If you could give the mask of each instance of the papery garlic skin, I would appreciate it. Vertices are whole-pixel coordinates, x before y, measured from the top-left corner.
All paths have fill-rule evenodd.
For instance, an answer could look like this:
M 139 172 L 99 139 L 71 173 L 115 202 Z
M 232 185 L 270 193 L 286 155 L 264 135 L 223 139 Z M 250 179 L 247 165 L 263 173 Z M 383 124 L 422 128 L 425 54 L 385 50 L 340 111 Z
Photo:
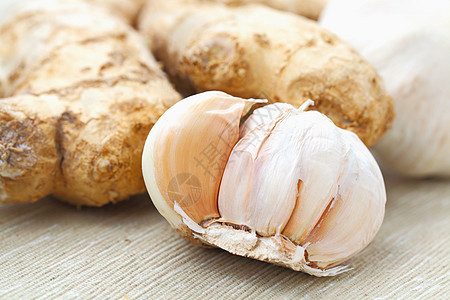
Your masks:
M 239 123 L 241 118 L 256 101 L 246 100 L 230 96 L 221 92 L 207 92 L 184 99 L 170 108 L 157 122 L 153 127 L 147 138 L 143 152 L 142 163 L 143 175 L 147 189 L 158 210 L 182 236 L 190 236 L 191 232 L 178 213 L 174 211 L 175 202 L 197 223 L 207 219 L 218 217 L 217 204 L 217 195 L 221 177 L 228 157 L 239 136 Z M 197 157 L 202 156 L 202 151 L 212 151 L 215 159 L 211 169 L 206 170 Z M 186 180 L 194 183 L 180 182 Z
M 239 129 L 239 120 L 247 110 L 245 106 L 252 103 L 217 92 L 207 92 L 184 99 L 167 111 L 150 132 L 143 154 L 143 173 L 150 196 L 160 212 L 181 235 L 193 241 L 222 248 L 232 253 L 274 263 L 317 276 L 329 276 L 337 274 L 347 269 L 337 265 L 360 251 L 373 239 L 383 220 L 386 197 L 383 178 L 376 162 L 368 150 L 355 134 L 337 127 L 325 116 L 318 112 L 299 109 L 287 104 L 272 104 L 255 110 Z M 210 140 L 220 145 L 218 138 L 225 127 L 230 128 L 232 148 L 222 147 L 221 151 L 227 157 L 220 170 L 220 178 L 206 178 L 192 162 L 193 156 Z M 200 179 L 202 187 L 201 197 L 187 206 L 174 200 L 167 191 L 170 187 L 167 179 L 188 171 Z

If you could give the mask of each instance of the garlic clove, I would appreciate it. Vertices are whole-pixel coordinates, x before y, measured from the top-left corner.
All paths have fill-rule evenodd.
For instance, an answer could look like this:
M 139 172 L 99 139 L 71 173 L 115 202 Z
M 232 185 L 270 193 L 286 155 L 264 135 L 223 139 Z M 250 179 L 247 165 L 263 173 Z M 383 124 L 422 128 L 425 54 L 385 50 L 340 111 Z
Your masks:
M 190 235 L 192 224 L 188 225 L 183 220 L 191 219 L 197 224 L 205 220 L 218 217 L 217 202 L 217 197 L 220 180 L 230 152 L 239 137 L 239 126 L 242 115 L 246 113 L 251 105 L 255 102 L 233 97 L 221 92 L 207 92 L 200 95 L 187 98 L 171 107 L 156 123 L 149 134 L 143 150 L 142 165 L 145 183 L 152 199 L 160 213 L 170 222 L 172 226 L 185 235 Z M 180 211 L 184 212 L 186 216 L 180 216 Z
M 219 194 L 219 210 L 222 218 L 253 227 L 260 235 L 269 235 L 282 232 L 298 243 L 308 236 L 337 192 L 337 182 L 342 164 L 344 149 L 335 126 L 331 125 L 326 117 L 316 112 L 304 113 L 287 104 L 273 104 L 256 110 L 242 126 L 241 133 L 247 131 L 246 135 L 237 143 L 231 155 L 223 176 Z M 278 109 L 272 109 L 272 115 L 266 114 L 272 106 L 278 106 Z M 330 151 L 330 143 L 336 143 L 335 151 Z M 288 194 L 279 193 L 288 190 Z M 290 188 L 283 188 L 286 183 Z M 264 124 L 264 117 L 268 123 Z M 268 223 L 272 227 L 268 230 Z
M 246 120 L 242 125 L 240 129 L 240 133 L 239 137 L 242 138 L 257 127 L 265 125 L 268 126 L 271 121 L 276 119 L 282 115 L 286 112 L 291 110 L 294 108 L 292 105 L 285 103 L 272 103 L 274 104 L 267 105 L 254 110 L 254 111 Z M 305 103 L 305 108 L 314 103 L 314 102 L 308 99 Z
M 342 159 L 345 154 L 345 147 L 338 132 L 336 127 L 322 114 L 315 112 L 307 112 L 296 116 L 288 126 L 295 129 L 297 127 L 304 132 L 301 138 L 301 146 L 298 151 L 300 161 L 298 166 L 300 179 L 302 183 L 298 191 L 298 196 L 295 207 L 288 223 L 282 233 L 287 236 L 293 241 L 298 244 L 303 244 L 304 240 L 313 229 L 320 219 L 329 204 L 338 192 L 338 187 L 337 183 L 343 168 L 344 163 Z
M 218 205 L 222 223 L 227 224 L 244 225 L 261 237 L 277 236 L 287 238 L 294 246 L 301 247 L 306 255 L 301 265 L 328 270 L 357 253 L 371 241 L 379 228 L 384 215 L 384 207 L 386 199 L 383 178 L 376 162 L 366 147 L 353 133 L 337 128 L 326 116 L 314 111 L 308 112 L 292 107 L 286 107 L 272 118 L 267 118 L 266 123 L 260 121 L 258 111 L 270 109 L 270 105 L 254 111 L 241 128 L 241 133 L 246 132 L 233 149 L 224 172 L 219 192 Z M 230 237 L 216 237 L 214 243 L 226 245 Z M 299 268 L 299 260 L 295 263 L 286 259 L 283 264 L 290 264 L 292 268 Z M 257 258 L 261 257 L 252 250 L 246 255 Z M 233 247 L 228 245 L 229 251 L 234 252 Z
M 223 219 L 247 225 L 256 230 L 259 235 L 269 236 L 280 232 L 288 220 L 295 201 L 297 183 L 294 175 L 296 165 L 291 163 L 295 160 L 295 155 L 282 156 L 293 152 L 282 153 L 278 150 L 286 143 L 285 136 L 275 136 L 273 132 L 278 124 L 288 115 L 283 114 L 266 124 L 260 125 L 243 137 L 235 146 L 226 166 L 219 192 L 218 203 L 220 213 Z M 252 121 L 252 116 L 246 122 Z M 276 174 L 277 171 L 285 174 Z M 253 117 L 257 111 L 255 110 Z
M 319 222 L 309 236 L 305 239 L 304 244 L 310 261 L 314 261 L 314 264 L 321 268 L 333 266 L 349 258 L 360 251 L 372 240 L 382 223 L 386 198 L 385 188 L 381 172 L 372 155 L 366 147 L 360 143 L 355 134 L 338 128 L 346 144 L 352 146 L 347 148 L 347 154 L 342 159 L 345 163 L 345 168 L 340 176 L 338 183 L 339 190 Z

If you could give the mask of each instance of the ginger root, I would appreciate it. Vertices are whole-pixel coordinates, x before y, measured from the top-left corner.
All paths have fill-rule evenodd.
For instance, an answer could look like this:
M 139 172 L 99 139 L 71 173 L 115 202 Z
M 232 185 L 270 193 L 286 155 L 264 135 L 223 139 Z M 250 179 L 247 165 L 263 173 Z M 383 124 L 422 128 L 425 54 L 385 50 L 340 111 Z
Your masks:
M 0 202 L 31 202 L 51 194 L 64 201 L 77 205 L 101 206 L 110 202 L 115 202 L 145 191 L 140 166 L 142 149 L 148 132 L 162 113 L 181 98 L 172 87 L 137 33 L 120 18 L 112 15 L 98 6 L 81 1 L 47 0 L 34 0 L 15 11 L 0 26 L 0 92 L 5 98 L 0 100 Z
M 189 93 L 208 90 L 219 90 L 244 98 L 266 98 L 273 102 L 286 102 L 298 107 L 308 99 L 315 100 L 314 108 L 325 114 L 334 121 L 337 126 L 354 132 L 369 146 L 374 144 L 390 127 L 394 116 L 393 103 L 375 69 L 358 55 L 354 50 L 331 33 L 314 22 L 300 16 L 257 5 L 230 7 L 223 4 L 197 0 L 170 0 L 164 1 L 150 0 L 140 15 L 139 27 L 156 57 L 162 60 L 169 74 L 179 86 Z

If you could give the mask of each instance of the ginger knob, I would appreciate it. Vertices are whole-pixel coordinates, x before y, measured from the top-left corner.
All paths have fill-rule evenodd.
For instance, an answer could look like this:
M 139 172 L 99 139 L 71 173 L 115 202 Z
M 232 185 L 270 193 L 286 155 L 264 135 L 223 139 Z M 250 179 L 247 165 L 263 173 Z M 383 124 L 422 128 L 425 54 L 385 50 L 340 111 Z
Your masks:
M 337 127 L 324 115 L 315 111 L 305 111 L 311 100 L 299 108 L 283 103 L 271 104 L 249 112 L 251 107 L 257 100 L 236 98 L 221 92 L 205 92 L 187 98 L 176 104 L 161 117 L 150 132 L 144 148 L 142 164 L 145 183 L 152 200 L 159 211 L 182 236 L 194 242 L 221 248 L 235 254 L 273 263 L 318 276 L 330 276 L 346 271 L 347 267 L 338 265 L 366 247 L 374 237 L 382 222 L 386 197 L 383 179 L 378 166 L 368 149 L 355 134 Z

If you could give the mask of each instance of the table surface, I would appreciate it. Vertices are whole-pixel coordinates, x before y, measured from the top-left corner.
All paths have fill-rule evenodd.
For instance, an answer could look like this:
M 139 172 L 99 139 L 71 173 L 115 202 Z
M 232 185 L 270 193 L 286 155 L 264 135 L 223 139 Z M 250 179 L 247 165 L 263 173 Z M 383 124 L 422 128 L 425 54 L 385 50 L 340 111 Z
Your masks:
M 178 236 L 158 213 L 148 197 L 142 195 L 120 203 L 100 208 L 88 208 L 78 209 L 50 198 L 30 204 L 0 204 L 0 299 L 34 298 L 43 299 L 53 298 L 74 299 L 140 299 L 153 298 L 188 299 L 204 297 L 213 299 L 268 298 L 385 299 L 444 298 L 450 294 L 450 234 L 450 182 L 443 180 L 402 180 L 388 177 L 387 182 L 388 201 L 385 220 L 375 240 L 362 252 L 347 262 L 354 269 L 335 277 L 319 278 L 262 262 L 232 255 L 222 250 L 196 247 Z

